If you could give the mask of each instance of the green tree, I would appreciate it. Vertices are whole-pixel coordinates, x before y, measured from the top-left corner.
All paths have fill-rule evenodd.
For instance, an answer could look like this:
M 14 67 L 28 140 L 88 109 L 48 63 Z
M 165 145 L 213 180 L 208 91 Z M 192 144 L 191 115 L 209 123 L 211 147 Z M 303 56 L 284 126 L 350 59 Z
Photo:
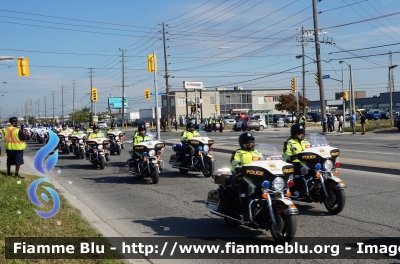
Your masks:
M 283 94 L 278 97 L 279 103 L 276 104 L 275 109 L 279 111 L 286 111 L 290 113 L 294 116 L 295 112 L 297 109 L 296 98 L 294 94 L 290 93 L 291 94 Z M 299 109 L 303 109 L 308 106 L 309 106 L 309 100 L 303 97 L 299 94 Z
M 91 115 L 90 108 L 88 107 L 86 107 L 80 110 L 76 110 L 74 113 L 75 124 L 76 123 L 81 123 L 90 122 L 92 113 Z M 72 120 L 72 113 L 69 114 L 69 119 Z

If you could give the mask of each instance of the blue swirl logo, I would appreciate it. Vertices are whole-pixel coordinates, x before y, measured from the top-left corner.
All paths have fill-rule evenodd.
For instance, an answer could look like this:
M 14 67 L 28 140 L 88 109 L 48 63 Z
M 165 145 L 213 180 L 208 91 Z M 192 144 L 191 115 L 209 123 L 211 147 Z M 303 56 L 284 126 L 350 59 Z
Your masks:
M 45 159 L 46 156 L 50 153 L 58 146 L 59 140 L 57 135 L 51 130 L 48 131 L 50 137 L 49 142 L 37 152 L 34 158 L 34 168 L 40 173 L 46 175 L 46 172 L 43 167 L 43 163 Z M 57 148 L 53 155 L 48 158 L 45 163 L 47 171 L 48 172 L 50 172 L 54 167 L 58 159 L 58 150 Z
M 49 142 L 37 152 L 34 158 L 34 168 L 40 173 L 45 175 L 51 171 L 54 167 L 58 159 L 58 150 L 56 149 L 53 155 L 47 158 L 45 163 L 46 171 L 43 166 L 43 163 L 47 155 L 51 153 L 58 145 L 59 141 L 58 137 L 53 131 L 49 130 Z M 43 212 L 36 209 L 34 210 L 38 215 L 43 218 L 49 218 L 55 215 L 59 211 L 60 207 L 60 201 L 59 196 L 55 190 L 49 187 L 43 186 L 50 194 L 54 202 L 53 209 L 49 212 Z M 47 178 L 42 178 L 32 182 L 28 189 L 28 196 L 32 203 L 40 207 L 44 206 L 38 199 L 36 195 L 36 190 L 38 185 L 42 182 L 50 182 Z M 41 193 L 41 196 L 44 201 L 48 202 L 49 200 L 48 196 L 44 193 Z
M 55 215 L 59 211 L 60 207 L 60 200 L 59 196 L 55 190 L 49 187 L 44 186 L 43 188 L 44 188 L 50 193 L 52 198 L 54 202 L 53 209 L 49 212 L 42 212 L 36 209 L 35 210 L 35 211 L 40 217 L 45 218 L 49 218 Z M 36 190 L 38 185 L 42 182 L 51 182 L 47 179 L 45 178 L 41 178 L 36 180 L 29 186 L 28 191 L 28 195 L 31 202 L 37 206 L 42 207 L 44 206 L 38 199 L 36 195 Z M 49 200 L 48 196 L 44 193 L 41 193 L 41 198 L 47 202 L 49 201 Z

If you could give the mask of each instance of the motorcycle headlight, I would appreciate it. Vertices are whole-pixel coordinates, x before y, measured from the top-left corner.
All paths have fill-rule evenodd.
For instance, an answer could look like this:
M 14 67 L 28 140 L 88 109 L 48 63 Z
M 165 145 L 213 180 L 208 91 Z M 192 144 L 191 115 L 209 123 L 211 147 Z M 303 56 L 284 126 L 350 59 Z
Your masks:
M 276 190 L 281 190 L 285 187 L 285 183 L 283 178 L 279 177 L 278 177 L 274 179 L 272 183 L 273 188 Z
M 209 146 L 208 145 L 204 145 L 204 151 L 207 152 L 209 151 Z
M 99 150 L 103 149 L 103 147 L 104 146 L 100 145 L 98 147 Z
M 327 171 L 328 171 L 332 170 L 333 166 L 333 162 L 330 160 L 326 160 L 323 164 L 323 168 Z
M 156 153 L 154 149 L 150 149 L 152 150 L 149 150 L 148 155 L 151 156 L 155 156 Z

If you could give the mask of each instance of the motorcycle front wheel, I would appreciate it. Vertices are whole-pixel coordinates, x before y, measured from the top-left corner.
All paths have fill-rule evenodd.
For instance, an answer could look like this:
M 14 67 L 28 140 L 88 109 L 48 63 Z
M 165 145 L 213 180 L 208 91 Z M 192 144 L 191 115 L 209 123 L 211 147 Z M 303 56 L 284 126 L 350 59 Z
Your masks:
M 157 167 L 155 167 L 155 169 L 154 167 L 151 175 L 151 179 L 153 184 L 157 184 L 159 180 L 159 171 Z
M 275 219 L 276 221 L 276 225 L 274 225 L 271 220 L 269 225 L 270 231 L 273 238 L 277 243 L 291 242 L 295 236 L 296 230 L 296 219 L 294 215 L 290 215 L 280 214 L 274 212 Z
M 116 148 L 116 154 L 119 155 L 121 154 L 121 148 L 122 147 L 118 146 Z
M 83 159 L 85 158 L 85 151 L 86 150 L 82 149 L 80 151 L 80 158 Z
M 100 162 L 99 167 L 100 165 L 100 169 L 104 169 L 105 167 L 105 157 L 104 156 L 100 158 Z
M 204 167 L 202 168 L 202 172 L 205 177 L 211 177 L 215 169 L 215 163 L 214 163 L 210 160 L 204 162 Z
M 323 202 L 326 208 L 331 214 L 336 215 L 340 213 L 344 208 L 346 199 L 344 190 L 334 190 L 328 189 L 327 191 L 329 195 L 329 197 L 323 197 Z

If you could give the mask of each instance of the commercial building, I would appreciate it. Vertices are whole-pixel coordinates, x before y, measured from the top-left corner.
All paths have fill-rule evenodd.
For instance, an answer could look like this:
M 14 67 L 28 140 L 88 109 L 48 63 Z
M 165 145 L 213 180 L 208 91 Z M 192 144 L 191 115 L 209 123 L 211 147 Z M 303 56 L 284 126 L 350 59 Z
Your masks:
M 380 110 L 385 112 L 390 110 L 390 92 L 381 93 L 372 97 L 366 97 L 366 91 L 359 91 L 355 93 L 355 99 L 356 109 L 375 109 Z M 344 112 L 348 113 L 349 105 L 350 102 L 348 100 L 345 104 L 346 111 L 343 111 L 343 100 L 336 95 L 336 100 L 326 100 L 326 111 L 331 112 Z M 393 112 L 400 112 L 400 92 L 392 92 L 392 104 Z M 310 101 L 309 111 L 321 112 L 321 106 L 320 101 Z M 354 108 L 354 106 L 351 107 Z
M 170 99 L 170 117 L 195 117 L 196 109 L 195 101 L 198 107 L 197 111 L 199 119 L 200 118 L 224 116 L 248 111 L 249 110 L 269 110 L 270 114 L 282 112 L 275 110 L 275 106 L 279 101 L 278 99 L 281 94 L 290 94 L 290 90 L 275 89 L 253 90 L 245 90 L 240 85 L 230 90 L 222 87 L 213 89 L 209 89 L 205 88 L 202 90 L 186 89 L 187 90 L 169 92 L 169 94 L 162 94 L 162 108 L 161 112 L 162 118 L 167 118 L 167 100 Z

